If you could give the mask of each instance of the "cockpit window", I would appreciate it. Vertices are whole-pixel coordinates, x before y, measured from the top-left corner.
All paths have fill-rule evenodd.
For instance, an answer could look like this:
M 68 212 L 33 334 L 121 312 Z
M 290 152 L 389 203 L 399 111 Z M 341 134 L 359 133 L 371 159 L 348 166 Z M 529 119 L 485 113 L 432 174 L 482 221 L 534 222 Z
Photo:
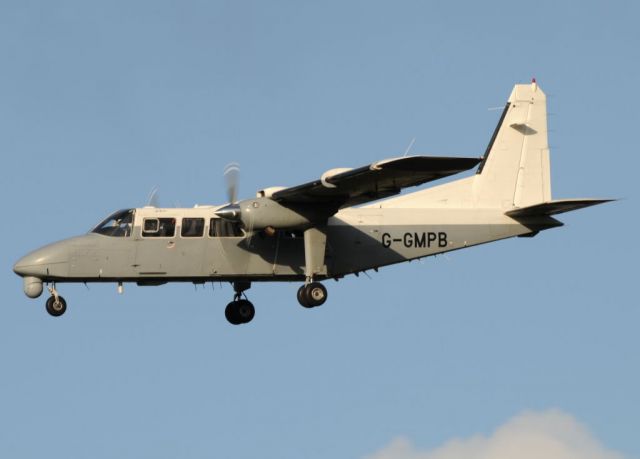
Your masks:
M 121 210 L 113 213 L 96 226 L 91 232 L 113 237 L 130 237 L 132 230 L 133 220 L 135 209 L 128 209 L 126 210 Z

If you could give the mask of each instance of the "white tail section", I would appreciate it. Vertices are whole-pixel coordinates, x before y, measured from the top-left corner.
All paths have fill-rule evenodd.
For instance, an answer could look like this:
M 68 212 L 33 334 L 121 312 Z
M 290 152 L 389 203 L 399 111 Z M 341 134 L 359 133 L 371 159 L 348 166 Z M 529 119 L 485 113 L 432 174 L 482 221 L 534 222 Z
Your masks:
M 511 209 L 551 201 L 550 167 L 547 130 L 546 95 L 533 81 L 531 84 L 519 84 L 514 87 L 475 176 L 465 178 L 399 197 L 390 199 L 375 207 L 436 207 L 459 208 L 492 208 Z
M 520 84 L 515 86 L 509 98 L 500 122 L 479 168 L 473 185 L 476 204 L 481 207 L 500 207 L 504 208 L 523 207 L 551 200 L 550 171 L 547 129 L 546 96 L 534 81 L 530 84 Z

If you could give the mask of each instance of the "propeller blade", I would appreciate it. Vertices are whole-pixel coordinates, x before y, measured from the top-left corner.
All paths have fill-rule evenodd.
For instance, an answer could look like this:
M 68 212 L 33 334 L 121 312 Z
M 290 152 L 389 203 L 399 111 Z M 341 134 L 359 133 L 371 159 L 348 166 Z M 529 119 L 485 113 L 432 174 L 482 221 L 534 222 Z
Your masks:
M 159 189 L 156 185 L 155 187 L 153 187 L 149 194 L 147 201 L 147 206 L 154 207 L 159 207 L 159 197 L 158 191 L 159 193 Z
M 239 172 L 239 164 L 235 163 L 230 163 L 225 167 L 224 174 L 226 184 L 228 201 L 231 204 L 235 204 L 237 201 L 238 192 Z

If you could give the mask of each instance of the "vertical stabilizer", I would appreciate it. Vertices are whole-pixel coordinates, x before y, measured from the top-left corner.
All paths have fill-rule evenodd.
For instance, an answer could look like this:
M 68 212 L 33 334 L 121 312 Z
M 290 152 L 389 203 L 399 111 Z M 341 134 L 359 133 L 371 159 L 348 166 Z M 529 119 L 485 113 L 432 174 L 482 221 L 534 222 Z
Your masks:
M 546 96 L 534 81 L 530 84 L 521 84 L 515 85 L 480 165 L 473 186 L 476 205 L 483 207 L 499 207 L 504 208 L 523 207 L 551 200 L 550 171 L 547 129 Z

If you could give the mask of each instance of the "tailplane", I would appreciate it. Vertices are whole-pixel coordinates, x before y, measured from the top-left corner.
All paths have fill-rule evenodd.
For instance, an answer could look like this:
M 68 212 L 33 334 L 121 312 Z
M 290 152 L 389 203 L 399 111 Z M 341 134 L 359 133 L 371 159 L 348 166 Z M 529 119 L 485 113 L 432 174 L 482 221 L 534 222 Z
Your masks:
M 531 217 L 550 216 L 591 206 L 613 201 L 612 199 L 567 199 L 563 200 L 557 200 L 514 209 L 506 212 L 506 215 L 517 219 L 522 218 Z

